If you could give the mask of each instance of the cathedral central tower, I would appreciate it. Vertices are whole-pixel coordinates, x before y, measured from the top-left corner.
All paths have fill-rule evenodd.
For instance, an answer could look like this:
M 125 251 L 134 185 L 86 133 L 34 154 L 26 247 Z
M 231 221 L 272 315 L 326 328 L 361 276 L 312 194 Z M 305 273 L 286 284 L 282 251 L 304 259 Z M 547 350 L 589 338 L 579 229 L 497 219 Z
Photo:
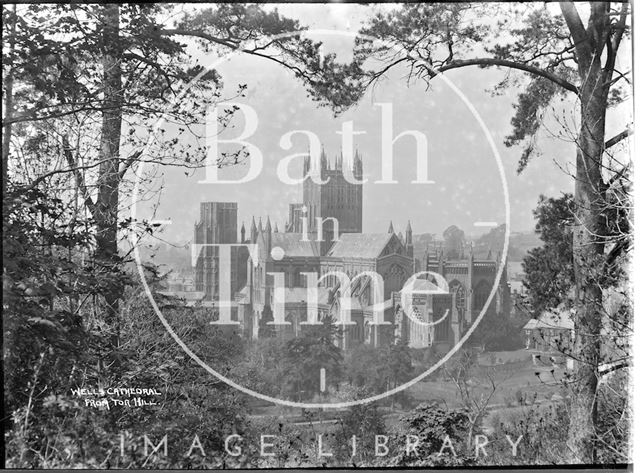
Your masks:
M 321 245 L 321 252 L 324 256 L 333 244 L 334 224 L 333 217 L 337 222 L 339 235 L 346 233 L 362 233 L 363 203 L 362 193 L 363 189 L 362 184 L 351 183 L 346 180 L 343 171 L 342 155 L 337 158 L 333 167 L 331 167 L 323 149 L 320 161 L 320 173 L 322 181 L 328 181 L 321 185 L 308 178 L 303 182 L 303 204 L 306 208 L 304 215 L 308 220 L 309 237 L 313 238 L 317 235 L 318 217 L 324 221 L 322 232 L 323 238 Z M 356 180 L 362 180 L 363 168 L 361 155 L 356 151 L 352 168 L 352 172 Z M 310 169 L 310 158 L 306 157 L 304 165 L 304 173 L 306 176 Z

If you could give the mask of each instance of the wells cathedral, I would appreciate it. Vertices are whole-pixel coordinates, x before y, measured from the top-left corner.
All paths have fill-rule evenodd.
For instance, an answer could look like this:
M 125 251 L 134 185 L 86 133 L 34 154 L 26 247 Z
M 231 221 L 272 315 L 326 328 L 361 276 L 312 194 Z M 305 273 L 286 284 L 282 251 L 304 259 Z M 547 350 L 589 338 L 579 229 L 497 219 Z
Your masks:
M 193 245 L 198 249 L 195 258 L 195 289 L 204 305 L 212 308 L 215 320 L 219 314 L 221 296 L 231 302 L 231 324 L 224 329 L 233 330 L 250 339 L 271 336 L 290 338 L 302 335 L 307 328 L 308 288 L 309 273 L 314 274 L 318 283 L 316 304 L 320 321 L 325 315 L 340 321 L 341 305 L 348 304 L 351 316 L 349 325 L 341 325 L 342 336 L 335 342 L 345 349 L 359 342 L 379 346 L 405 340 L 411 348 L 432 348 L 438 351 L 447 351 L 463 337 L 488 300 L 499 266 L 500 255 L 480 259 L 456 232 L 462 232 L 453 226 L 446 230 L 442 242 L 429 238 L 418 255 L 415 250 L 411 223 L 407 222 L 403 232 L 395 230 L 392 222 L 384 233 L 362 233 L 363 205 L 362 186 L 345 178 L 340 157 L 330 164 L 323 149 L 318 172 L 324 184 L 308 178 L 303 182 L 303 202 L 289 204 L 288 222 L 282 231 L 268 218 L 253 218 L 248 233 L 243 222 L 238 237 L 237 204 L 225 202 L 202 202 L 200 209 L 200 221 L 195 224 Z M 417 290 L 436 286 L 423 275 L 414 282 L 409 306 L 412 314 L 405 313 L 402 290 L 413 275 L 422 271 L 437 273 L 447 282 L 448 290 L 422 294 Z M 509 293 L 504 272 L 486 315 L 501 316 L 509 313 Z M 231 268 L 221 267 L 219 249 L 208 244 L 255 244 L 252 251 L 241 245 L 231 248 Z M 356 152 L 351 171 L 355 180 L 362 179 L 362 157 Z M 273 323 L 276 303 L 284 306 L 284 320 L 290 324 Z M 305 176 L 311 171 L 308 156 L 304 164 Z M 377 281 L 362 272 L 375 272 L 380 276 Z M 377 314 L 384 313 L 384 323 L 375 318 Z M 345 274 L 350 280 L 345 284 L 339 273 Z

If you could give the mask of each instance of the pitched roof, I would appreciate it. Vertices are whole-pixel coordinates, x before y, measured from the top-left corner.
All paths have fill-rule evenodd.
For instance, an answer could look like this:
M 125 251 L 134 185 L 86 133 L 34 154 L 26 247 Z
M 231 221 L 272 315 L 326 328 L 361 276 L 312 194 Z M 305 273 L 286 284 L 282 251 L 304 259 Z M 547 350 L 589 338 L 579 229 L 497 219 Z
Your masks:
M 565 329 L 572 330 L 574 327 L 574 323 L 571 317 L 571 313 L 566 310 L 555 313 L 548 311 L 543 312 L 538 319 L 530 319 L 523 328 L 523 330 L 545 329 Z
M 160 294 L 167 297 L 174 297 L 188 301 L 199 301 L 205 298 L 205 292 L 187 291 L 156 291 Z
M 283 249 L 285 257 L 316 257 L 320 256 L 320 250 L 318 242 L 312 241 L 302 241 L 303 237 L 303 233 L 272 233 L 272 248 L 277 246 Z
M 382 252 L 392 237 L 397 237 L 392 233 L 344 233 L 336 243 L 332 246 L 327 255 L 331 257 L 364 258 L 377 258 Z
M 241 290 L 236 293 L 234 298 L 235 302 L 239 303 L 240 304 L 246 304 L 250 303 L 250 287 L 245 285 Z
M 428 290 L 434 293 L 437 291 L 441 292 L 444 290 L 440 288 L 439 289 L 438 285 L 426 279 L 418 278 L 413 281 L 411 286 L 407 288 L 406 294 L 411 294 L 415 291 L 426 291 Z M 445 291 L 445 293 L 449 293 Z
M 524 289 L 524 285 L 522 281 L 512 280 L 514 281 L 509 281 L 509 286 L 512 292 L 522 292 Z
M 382 302 L 382 308 L 383 310 L 387 310 L 393 307 L 393 303 L 394 303 L 393 299 L 389 298 Z M 364 309 L 367 310 L 372 310 L 376 307 L 377 309 L 376 304 L 370 304 Z

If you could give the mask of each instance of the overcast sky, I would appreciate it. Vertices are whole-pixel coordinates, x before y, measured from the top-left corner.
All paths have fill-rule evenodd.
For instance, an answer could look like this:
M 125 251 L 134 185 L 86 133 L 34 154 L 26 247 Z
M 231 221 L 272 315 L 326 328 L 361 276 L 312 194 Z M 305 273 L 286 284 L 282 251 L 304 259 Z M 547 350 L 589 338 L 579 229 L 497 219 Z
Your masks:
M 276 176 L 276 166 L 282 158 L 307 149 L 307 141 L 300 136 L 289 151 L 279 147 L 280 137 L 286 132 L 303 129 L 312 131 L 319 136 L 331 161 L 340 151 L 340 130 L 342 122 L 353 120 L 355 130 L 367 132 L 355 138 L 355 144 L 364 158 L 364 171 L 370 182 L 364 186 L 364 232 L 386 232 L 390 220 L 402 231 L 410 219 L 415 233 L 441 233 L 448 225 L 457 224 L 469 235 L 488 231 L 473 225 L 480 221 L 505 222 L 504 190 L 499 178 L 498 165 L 480 125 L 463 102 L 443 80 L 435 79 L 427 92 L 423 83 L 406 83 L 406 70 L 396 69 L 353 109 L 337 118 L 307 98 L 303 87 L 287 70 L 264 59 L 238 55 L 217 67 L 230 94 L 239 82 L 248 84 L 247 95 L 242 101 L 255 109 L 259 120 L 258 129 L 249 141 L 260 148 L 264 156 L 264 166 L 259 177 L 250 183 L 235 185 L 197 184 L 205 172 L 186 177 L 181 169 L 164 169 L 165 187 L 157 213 L 158 218 L 171 219 L 173 224 L 164 231 L 164 239 L 173 242 L 190 241 L 199 210 L 199 203 L 205 201 L 230 201 L 239 203 L 239 221 L 249 225 L 252 216 L 269 216 L 283 230 L 286 221 L 289 203 L 302 201 L 302 186 L 283 185 Z M 508 135 L 517 89 L 498 97 L 489 90 L 504 77 L 505 72 L 494 69 L 465 68 L 448 72 L 447 77 L 476 108 L 497 146 L 507 180 L 512 231 L 531 231 L 534 225 L 532 212 L 540 194 L 555 196 L 572 189 L 572 180 L 562 168 L 574 160 L 573 143 L 543 136 L 539 142 L 543 155 L 535 158 L 520 176 L 515 172 L 522 149 L 505 147 L 502 140 Z M 416 130 L 426 134 L 428 141 L 429 176 L 435 184 L 409 184 L 416 176 L 416 144 L 411 137 L 402 137 L 394 147 L 394 176 L 399 184 L 374 184 L 381 174 L 380 142 L 381 112 L 375 102 L 392 103 L 394 136 L 406 130 Z M 356 32 L 376 7 L 350 4 L 284 5 L 277 7 L 284 15 L 298 19 L 311 28 Z M 326 50 L 348 55 L 353 37 L 346 35 L 313 35 L 326 43 Z M 243 120 L 238 116 L 233 129 L 226 130 L 221 137 L 233 138 L 243 129 Z M 222 177 L 239 177 L 247 172 L 247 166 L 221 172 Z M 559 127 L 553 116 L 548 121 L 551 132 Z

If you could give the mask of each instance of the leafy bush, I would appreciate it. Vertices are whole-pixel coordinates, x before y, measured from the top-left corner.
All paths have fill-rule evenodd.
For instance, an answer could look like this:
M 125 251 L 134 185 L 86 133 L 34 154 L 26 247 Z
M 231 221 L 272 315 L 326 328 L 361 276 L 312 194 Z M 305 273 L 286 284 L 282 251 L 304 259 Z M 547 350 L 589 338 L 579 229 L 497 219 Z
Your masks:
M 387 466 L 431 467 L 438 466 L 458 466 L 474 464 L 474 460 L 468 454 L 466 450 L 467 437 L 472 426 L 466 411 L 461 409 L 445 409 L 433 402 L 432 404 L 422 404 L 404 417 L 399 425 L 395 430 L 395 452 L 399 452 L 383 464 Z M 405 445 L 407 435 L 416 435 L 420 441 L 417 447 L 417 455 L 412 452 L 407 456 Z M 448 447 L 443 448 L 447 435 L 453 444 L 456 453 L 454 456 Z M 439 455 L 441 448 L 443 454 Z

